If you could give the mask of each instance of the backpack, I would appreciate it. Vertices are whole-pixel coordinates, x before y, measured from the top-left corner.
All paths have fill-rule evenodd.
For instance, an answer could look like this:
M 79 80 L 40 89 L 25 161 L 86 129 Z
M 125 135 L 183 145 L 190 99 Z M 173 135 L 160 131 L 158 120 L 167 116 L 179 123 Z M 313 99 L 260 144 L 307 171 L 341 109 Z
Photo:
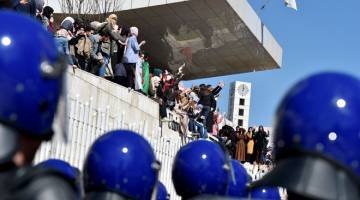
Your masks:
M 92 43 L 90 39 L 88 37 L 84 36 L 79 39 L 77 44 L 75 45 L 77 49 L 77 51 L 76 53 L 81 56 L 85 57 L 85 59 L 90 59 L 90 56 L 92 47 Z

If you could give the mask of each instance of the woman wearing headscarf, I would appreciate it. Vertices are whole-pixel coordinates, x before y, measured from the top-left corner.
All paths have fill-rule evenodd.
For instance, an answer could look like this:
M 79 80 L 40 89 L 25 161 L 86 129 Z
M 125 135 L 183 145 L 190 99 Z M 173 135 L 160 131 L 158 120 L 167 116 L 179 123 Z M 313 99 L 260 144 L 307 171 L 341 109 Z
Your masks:
M 69 47 L 69 42 L 72 38 L 72 31 L 74 27 L 74 19 L 70 17 L 68 17 L 63 20 L 60 26 L 60 29 L 56 32 L 55 36 L 55 40 L 59 53 L 64 55 L 68 57 L 68 61 L 70 65 L 73 65 L 73 67 L 76 67 L 70 54 Z
M 135 88 L 134 81 L 134 71 L 137 63 L 139 59 L 139 52 L 142 45 L 146 43 L 143 41 L 139 44 L 137 40 L 138 32 L 138 28 L 136 27 L 131 27 L 130 30 L 130 36 L 127 41 L 126 50 L 123 59 L 123 61 L 125 68 L 127 76 L 126 81 L 126 87 L 129 87 L 133 89 Z

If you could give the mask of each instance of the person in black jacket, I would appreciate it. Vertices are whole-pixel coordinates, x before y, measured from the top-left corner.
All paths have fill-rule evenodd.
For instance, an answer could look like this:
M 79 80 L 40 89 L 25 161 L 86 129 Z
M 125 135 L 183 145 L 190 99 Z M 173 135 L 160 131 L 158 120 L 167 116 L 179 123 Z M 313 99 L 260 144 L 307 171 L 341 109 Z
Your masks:
M 0 9 L 3 8 L 12 8 L 12 4 L 11 0 L 0 0 Z
M 214 123 L 214 119 L 213 117 L 217 107 L 217 102 L 216 97 L 218 97 L 221 91 L 224 86 L 224 84 L 225 83 L 221 82 L 213 89 L 212 90 L 211 85 L 207 85 L 207 89 L 212 92 L 211 93 L 209 96 L 210 98 L 210 110 L 208 115 L 206 119 L 206 127 L 208 132 L 210 133 L 212 132 L 212 128 Z
M 200 99 L 198 103 L 202 105 L 203 107 L 201 113 L 202 116 L 204 116 L 205 127 L 207 130 L 206 124 L 208 123 L 206 123 L 209 118 L 210 113 L 212 104 L 214 100 L 212 99 L 214 98 L 209 88 L 203 84 L 201 84 L 200 87 L 199 99 Z
M 254 136 L 255 146 L 255 157 L 256 163 L 263 164 L 264 160 L 264 155 L 263 155 L 268 143 L 267 137 L 269 137 L 269 133 L 265 132 L 265 131 L 262 125 L 260 125 L 257 132 L 256 132 Z
M 222 128 L 219 132 L 219 139 L 222 144 L 226 147 L 229 153 L 232 158 L 235 158 L 236 148 L 236 143 L 237 139 L 235 130 L 230 126 L 228 125 L 226 125 L 222 127 Z

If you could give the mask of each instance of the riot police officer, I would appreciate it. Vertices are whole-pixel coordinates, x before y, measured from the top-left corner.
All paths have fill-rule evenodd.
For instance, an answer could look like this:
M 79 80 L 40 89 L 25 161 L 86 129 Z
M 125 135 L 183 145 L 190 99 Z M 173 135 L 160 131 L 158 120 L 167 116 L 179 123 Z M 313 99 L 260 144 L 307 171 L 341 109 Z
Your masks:
M 230 182 L 227 196 L 235 198 L 244 198 L 248 196 L 248 189 L 247 187 L 251 180 L 251 178 L 244 167 L 243 167 L 241 163 L 237 160 L 232 159 L 231 162 L 234 178 L 235 179 Z
M 53 135 L 52 126 L 62 88 L 64 73 L 66 65 L 59 56 L 53 39 L 49 33 L 34 19 L 11 12 L 2 10 L 0 14 L 0 21 L 2 25 L 0 32 L 0 89 L 1 93 L 0 106 L 0 199 L 76 199 L 68 181 L 60 176 L 30 167 L 36 151 L 39 147 L 42 141 L 51 139 Z
M 162 182 L 159 181 L 158 183 L 157 196 L 156 200 L 168 200 L 170 199 L 170 195 L 167 191 L 166 187 L 165 186 Z
M 224 152 L 224 148 L 217 144 L 206 140 L 199 140 L 187 144 L 180 148 L 175 157 L 172 172 L 172 178 L 175 189 L 178 195 L 185 199 L 189 199 L 197 197 L 206 199 L 211 197 L 200 197 L 205 195 L 218 196 L 223 196 L 227 195 L 229 185 L 232 179 L 231 167 L 231 163 L 228 155 Z
M 279 194 L 279 189 L 275 187 L 265 187 L 263 188 L 257 188 L 253 190 L 250 192 L 250 196 L 252 200 L 281 200 L 280 193 Z
M 83 191 L 82 180 L 79 169 L 70 165 L 68 162 L 58 159 L 49 159 L 39 163 L 36 167 L 41 168 L 44 170 L 49 170 L 49 172 L 55 173 L 60 175 L 67 179 L 71 184 L 72 182 L 72 187 L 80 200 L 83 195 Z
M 324 72 L 306 78 L 298 83 L 286 94 L 277 110 L 274 130 L 275 138 L 275 151 L 276 167 L 259 181 L 254 183 L 253 187 L 266 186 L 279 186 L 287 188 L 290 199 L 332 199 L 345 200 L 360 199 L 359 187 L 360 183 L 360 115 L 360 81 L 352 76 L 333 72 Z
M 84 187 L 86 195 L 85 199 L 108 200 L 108 199 L 115 200 L 129 199 L 140 200 L 150 200 L 155 193 L 158 180 L 158 175 L 160 168 L 160 164 L 156 159 L 152 148 L 148 142 L 140 135 L 131 131 L 123 130 L 116 130 L 107 133 L 98 138 L 91 147 L 89 151 L 85 162 L 83 171 L 84 175 Z

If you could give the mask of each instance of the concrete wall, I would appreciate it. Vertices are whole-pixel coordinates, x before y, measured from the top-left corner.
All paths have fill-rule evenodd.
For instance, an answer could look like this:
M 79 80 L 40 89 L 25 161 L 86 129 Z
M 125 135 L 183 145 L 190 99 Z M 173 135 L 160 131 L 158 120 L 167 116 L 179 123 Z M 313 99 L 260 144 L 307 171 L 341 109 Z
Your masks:
M 180 137 L 169 129 L 165 128 L 162 131 L 159 127 L 159 105 L 154 101 L 143 95 L 133 91 L 129 92 L 128 89 L 101 78 L 80 70 L 76 70 L 74 74 L 72 71 L 68 73 L 67 103 L 69 112 L 66 117 L 69 121 L 68 126 L 68 139 L 67 143 L 55 136 L 53 141 L 43 143 L 35 156 L 35 164 L 50 158 L 55 158 L 67 161 L 72 165 L 82 170 L 86 155 L 91 145 L 98 137 L 111 130 L 118 129 L 130 129 L 142 135 L 152 146 L 158 160 L 162 162 L 162 167 L 159 178 L 166 186 L 171 195 L 171 199 L 180 199 L 174 190 L 171 178 L 171 172 L 173 161 L 177 151 L 182 145 Z
M 91 74 L 77 69 L 75 73 L 69 71 L 68 82 L 68 96 L 73 99 L 78 98 L 79 101 L 86 103 L 92 101 L 93 106 L 102 110 L 109 109 L 110 118 L 118 118 L 125 114 L 129 116 L 125 118 L 125 123 L 143 122 L 147 121 L 149 127 L 154 128 L 159 127 L 159 107 L 158 103 L 147 97 L 137 92 L 131 91 L 124 87 L 118 85 L 102 78 L 100 78 Z

